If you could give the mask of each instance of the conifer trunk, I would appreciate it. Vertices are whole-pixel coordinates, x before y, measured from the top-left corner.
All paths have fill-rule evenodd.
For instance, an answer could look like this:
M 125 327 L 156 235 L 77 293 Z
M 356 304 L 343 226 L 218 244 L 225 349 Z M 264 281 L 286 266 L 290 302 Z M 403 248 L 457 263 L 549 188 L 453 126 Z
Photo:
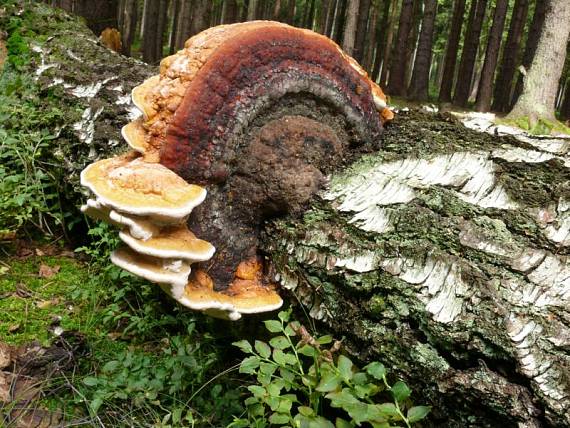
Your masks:
M 368 28 L 368 23 L 371 4 L 371 0 L 359 0 L 358 16 L 357 21 L 355 43 L 353 57 L 360 63 L 362 63 L 366 48 L 366 43 L 370 43 L 370 38 L 371 34 Z
M 521 39 L 527 16 L 528 10 L 528 0 L 516 0 L 515 2 L 508 34 L 504 49 L 498 74 L 495 83 L 494 88 L 492 110 L 500 112 L 505 112 L 509 109 L 513 86 L 513 81 L 517 64 Z
M 533 60 L 541 33 L 545 17 L 547 4 L 547 0 L 536 0 L 535 9 L 531 26 L 529 30 L 522 61 L 522 65 L 523 69 L 528 70 Z M 522 93 L 524 75 L 520 71 L 517 75 L 517 81 L 512 99 L 509 102 L 509 108 L 506 110 L 510 110 Z
M 356 32 L 357 28 L 358 16 L 359 5 L 361 0 L 348 0 L 346 8 L 346 18 L 342 46 L 343 49 L 348 55 L 353 56 L 355 48 Z
M 398 31 L 393 53 L 391 57 L 390 74 L 388 86 L 388 93 L 393 96 L 401 96 L 405 94 L 406 88 L 406 84 L 405 80 L 406 74 L 407 50 L 407 44 L 412 25 L 414 4 L 413 0 L 402 0 L 402 5 L 399 22 Z
M 463 24 L 463 18 L 465 10 L 465 4 L 466 0 L 455 0 L 451 27 L 446 50 L 443 72 L 440 89 L 439 98 L 440 102 L 450 102 L 452 93 L 455 76 L 455 71 L 461 35 L 461 31 Z
M 424 101 L 428 99 L 429 79 L 431 64 L 433 42 L 433 38 L 435 19 L 437 11 L 437 0 L 425 0 L 424 4 L 425 6 L 421 32 L 418 44 L 410 88 L 408 90 L 408 97 L 412 99 Z
M 475 69 L 475 64 L 479 45 L 482 26 L 487 4 L 487 0 L 472 0 L 467 29 L 465 34 L 465 38 L 454 96 L 453 103 L 458 106 L 466 107 L 468 102 Z
M 486 112 L 490 110 L 491 106 L 493 84 L 498 57 L 500 49 L 503 30 L 507 12 L 508 0 L 497 0 L 494 14 L 493 23 L 489 32 L 485 59 L 479 82 L 476 101 L 475 110 L 481 112 Z

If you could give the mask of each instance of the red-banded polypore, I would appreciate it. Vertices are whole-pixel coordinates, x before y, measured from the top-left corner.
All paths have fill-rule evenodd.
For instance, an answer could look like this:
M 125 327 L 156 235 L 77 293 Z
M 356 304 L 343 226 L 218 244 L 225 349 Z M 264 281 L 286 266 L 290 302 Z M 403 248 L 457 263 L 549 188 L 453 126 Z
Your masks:
M 258 248 L 260 233 L 265 220 L 285 214 L 299 215 L 325 183 L 327 174 L 377 143 L 384 123 L 393 117 L 383 93 L 360 66 L 328 38 L 313 32 L 270 21 L 256 21 L 211 28 L 189 39 L 184 49 L 162 61 L 159 75 L 149 79 L 132 91 L 133 102 L 142 111 L 142 118 L 125 126 L 122 135 L 133 151 L 121 156 L 96 162 L 83 171 L 81 181 L 95 196 L 82 208 L 86 214 L 121 226 L 120 237 L 127 246 L 114 252 L 111 260 L 124 269 L 159 284 L 174 298 L 185 306 L 235 320 L 242 314 L 274 310 L 282 305 Z

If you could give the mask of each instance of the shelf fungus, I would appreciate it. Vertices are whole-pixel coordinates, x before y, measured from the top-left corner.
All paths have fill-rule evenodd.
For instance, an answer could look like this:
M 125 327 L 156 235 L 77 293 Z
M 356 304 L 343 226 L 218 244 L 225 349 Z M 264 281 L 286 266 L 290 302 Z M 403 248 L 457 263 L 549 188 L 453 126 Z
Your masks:
M 122 135 L 133 151 L 120 156 L 95 162 L 82 172 L 81 181 L 95 196 L 81 208 L 86 214 L 119 226 L 121 238 L 126 246 L 113 252 L 112 261 L 120 267 L 156 283 L 183 305 L 218 317 L 237 319 L 243 314 L 275 310 L 283 304 L 259 248 L 263 223 L 278 216 L 300 214 L 326 182 L 329 174 L 362 153 L 375 149 L 384 125 L 393 117 L 382 91 L 357 63 L 328 38 L 313 32 L 270 21 L 255 21 L 211 28 L 189 39 L 181 51 L 162 60 L 159 75 L 149 79 L 133 90 L 132 101 L 142 111 L 142 117 L 122 128 Z

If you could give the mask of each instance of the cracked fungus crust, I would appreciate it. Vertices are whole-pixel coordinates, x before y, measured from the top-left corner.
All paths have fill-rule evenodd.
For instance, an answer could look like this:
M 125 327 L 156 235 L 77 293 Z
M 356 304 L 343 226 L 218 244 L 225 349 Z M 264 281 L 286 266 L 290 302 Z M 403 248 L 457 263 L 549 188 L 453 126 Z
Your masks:
M 113 253 L 112 260 L 124 269 L 155 282 L 183 305 L 221 317 L 236 319 L 242 314 L 273 310 L 283 304 L 257 255 L 258 236 L 265 218 L 304 210 L 311 198 L 324 184 L 326 174 L 346 160 L 348 148 L 375 141 L 382 130 L 382 124 L 393 116 L 386 106 L 386 98 L 378 86 L 369 80 L 363 69 L 331 40 L 312 32 L 269 21 L 258 21 L 211 28 L 189 39 L 182 50 L 161 62 L 160 75 L 148 79 L 132 91 L 132 100 L 143 116 L 122 128 L 122 136 L 134 151 L 124 156 L 97 162 L 82 171 L 82 183 L 97 196 L 81 208 L 87 214 L 121 227 L 120 237 L 127 246 Z M 209 197 L 204 204 L 192 212 L 205 198 L 206 190 L 196 184 L 208 186 Z M 199 262 L 192 271 L 188 264 Z

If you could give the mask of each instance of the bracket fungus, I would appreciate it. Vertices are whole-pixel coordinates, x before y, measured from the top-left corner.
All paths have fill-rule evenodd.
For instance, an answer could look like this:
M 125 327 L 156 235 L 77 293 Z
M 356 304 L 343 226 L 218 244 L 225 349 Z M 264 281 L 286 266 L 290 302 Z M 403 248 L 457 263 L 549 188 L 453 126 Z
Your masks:
M 384 124 L 393 118 L 383 93 L 354 59 L 348 56 L 331 40 L 314 32 L 271 21 L 254 21 L 211 28 L 189 39 L 181 51 L 162 60 L 159 75 L 149 79 L 133 90 L 132 101 L 142 112 L 143 117 L 123 127 L 122 134 L 132 151 L 124 155 L 96 162 L 82 171 L 81 182 L 95 195 L 81 208 L 86 214 L 112 223 L 122 228 L 120 235 L 126 246 L 113 252 L 112 262 L 129 271 L 161 285 L 164 290 L 183 305 L 218 317 L 237 319 L 243 314 L 278 309 L 282 303 L 258 249 L 263 222 L 280 215 L 301 213 L 313 196 L 324 187 L 328 174 L 377 142 Z

